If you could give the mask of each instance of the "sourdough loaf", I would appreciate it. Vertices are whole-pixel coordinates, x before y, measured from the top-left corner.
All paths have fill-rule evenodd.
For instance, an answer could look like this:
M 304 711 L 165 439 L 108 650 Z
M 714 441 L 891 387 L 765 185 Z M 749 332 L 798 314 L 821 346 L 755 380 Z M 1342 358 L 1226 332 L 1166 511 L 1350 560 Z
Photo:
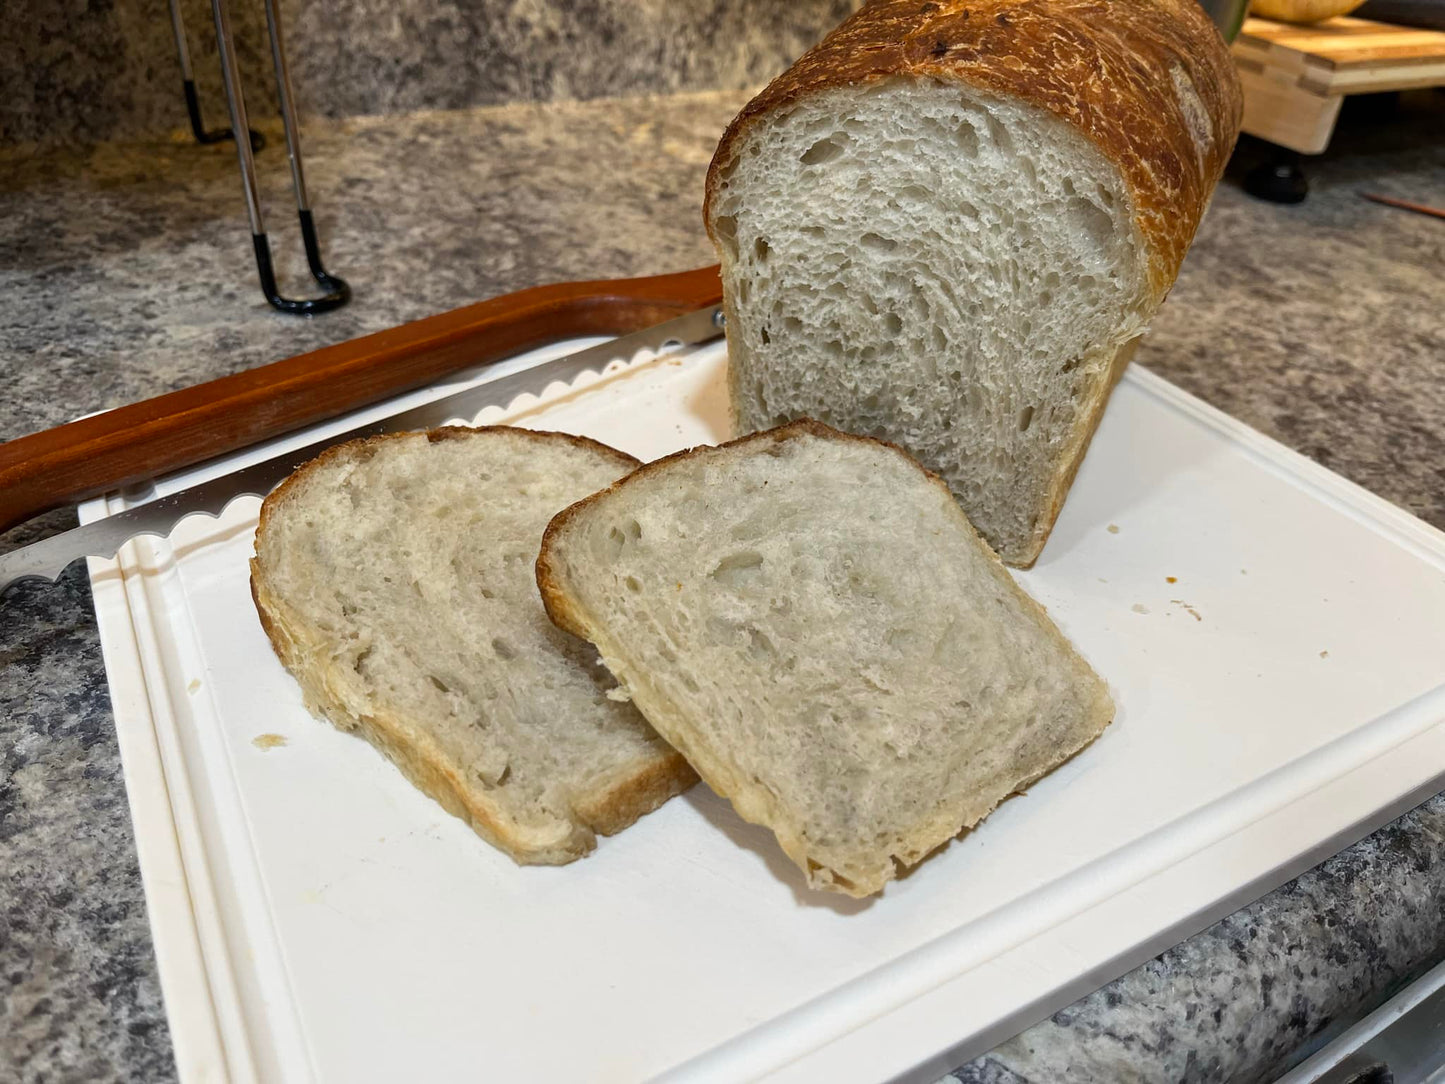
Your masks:
M 1194 0 L 884 0 L 866 5 L 749 103 L 724 134 L 708 172 L 704 220 L 722 261 L 733 412 L 741 433 L 809 415 L 848 431 L 895 440 L 944 477 L 976 526 L 1009 564 L 1030 566 L 1044 544 L 1113 385 L 1175 277 L 1237 136 L 1242 97 L 1228 48 Z

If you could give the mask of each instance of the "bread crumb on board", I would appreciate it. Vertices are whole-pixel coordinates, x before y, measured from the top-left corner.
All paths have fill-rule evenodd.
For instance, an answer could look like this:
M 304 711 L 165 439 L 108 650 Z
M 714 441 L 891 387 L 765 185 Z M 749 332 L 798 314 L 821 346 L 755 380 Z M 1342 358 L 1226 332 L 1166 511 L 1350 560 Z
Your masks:
M 252 744 L 259 749 L 266 751 L 288 745 L 288 739 L 282 735 L 273 733 L 266 733 L 257 736 L 252 740 Z
M 203 686 L 199 678 L 193 678 L 189 683 L 187 687 L 187 693 L 194 694 Z
M 1112 534 L 1118 534 L 1120 530 L 1119 525 L 1111 523 L 1107 527 L 1107 531 Z
M 1202 616 L 1193 606 L 1181 599 L 1170 599 L 1171 603 L 1180 606 L 1183 610 L 1191 615 L 1197 621 L 1202 621 Z
M 1131 608 L 1132 611 L 1139 614 L 1147 614 L 1150 612 L 1148 608 L 1141 603 L 1134 603 Z

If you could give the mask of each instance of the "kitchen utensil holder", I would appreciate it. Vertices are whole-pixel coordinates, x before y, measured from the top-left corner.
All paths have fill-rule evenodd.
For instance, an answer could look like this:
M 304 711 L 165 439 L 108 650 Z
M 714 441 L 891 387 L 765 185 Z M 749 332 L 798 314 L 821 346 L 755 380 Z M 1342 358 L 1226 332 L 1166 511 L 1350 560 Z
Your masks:
M 190 59 L 188 41 L 179 0 L 169 0 L 169 8 L 183 82 L 183 92 L 193 137 L 199 144 L 208 145 L 234 138 L 230 128 L 208 130 L 204 124 Z M 249 135 L 254 152 L 259 152 L 265 145 L 264 136 L 251 129 Z
M 169 0 L 171 17 L 182 73 L 185 98 L 193 135 L 198 143 L 209 144 L 233 138 L 236 132 L 248 132 L 249 138 L 235 141 L 260 284 L 267 302 L 279 311 L 299 315 L 314 315 L 340 307 L 350 299 L 350 287 L 343 279 L 328 272 L 323 265 L 315 223 L 306 190 L 297 116 L 284 46 L 278 0 L 264 0 L 268 32 L 303 245 L 310 273 L 325 292 L 320 297 L 296 299 L 282 296 L 278 288 L 256 180 L 254 156 L 264 145 L 263 138 L 249 127 L 226 0 L 211 0 L 223 79 L 231 123 L 230 129 L 207 130 L 203 122 L 191 67 L 186 33 L 178 0 Z

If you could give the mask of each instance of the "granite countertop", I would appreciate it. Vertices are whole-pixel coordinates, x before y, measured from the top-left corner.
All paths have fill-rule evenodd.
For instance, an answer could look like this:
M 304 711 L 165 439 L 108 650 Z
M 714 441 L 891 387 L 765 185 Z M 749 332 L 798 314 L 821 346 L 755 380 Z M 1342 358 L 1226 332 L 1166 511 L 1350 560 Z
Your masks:
M 683 270 L 713 260 L 698 219 L 702 176 L 716 138 L 745 95 L 713 92 L 659 98 L 505 107 L 308 124 L 307 173 L 329 267 L 353 285 L 351 306 L 310 321 L 271 312 L 258 292 L 232 149 L 172 141 L 102 145 L 83 151 L 0 152 L 0 438 L 28 431 L 538 282 Z M 1315 193 L 1297 208 L 1258 203 L 1231 182 L 1221 187 L 1180 279 L 1137 360 L 1194 393 L 1441 527 L 1445 524 L 1445 389 L 1438 372 L 1445 336 L 1440 310 L 1445 224 L 1367 203 L 1355 194 L 1362 187 L 1445 206 L 1445 147 L 1429 134 L 1445 123 L 1445 97 L 1409 97 L 1387 116 L 1345 118 L 1330 154 L 1310 164 Z M 0 1031 L 0 1079 L 164 1080 L 174 1075 L 87 580 L 77 565 L 56 585 L 23 584 L 0 608 Z M 1261 1080 L 1445 955 L 1445 798 L 1439 796 L 1309 873 L 955 1072 L 961 1081 Z M 273 149 L 260 158 L 283 287 L 304 275 L 281 155 Z M 3 549 L 72 525 L 70 512 L 49 514 L 0 538 Z

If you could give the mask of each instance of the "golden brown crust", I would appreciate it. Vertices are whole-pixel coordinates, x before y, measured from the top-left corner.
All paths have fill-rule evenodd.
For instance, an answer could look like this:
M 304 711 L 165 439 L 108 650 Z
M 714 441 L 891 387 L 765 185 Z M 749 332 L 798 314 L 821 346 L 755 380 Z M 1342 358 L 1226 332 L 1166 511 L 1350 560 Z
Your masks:
M 1121 171 L 1131 195 L 1136 223 L 1147 245 L 1151 286 L 1161 299 L 1172 284 L 1237 137 L 1242 114 L 1242 94 L 1229 49 L 1195 0 L 878 0 L 863 7 L 749 102 L 723 135 L 708 171 L 704 220 L 714 240 L 711 206 L 747 131 L 762 118 L 816 93 L 903 76 L 957 84 L 1046 109 L 1078 129 Z
M 690 788 L 699 781 L 699 777 L 685 758 L 673 748 L 662 759 L 595 794 L 577 797 L 574 801 L 574 809 L 579 818 L 599 835 L 610 836 L 626 828 L 642 817 L 658 808 L 672 797 Z
M 523 864 L 565 864 L 583 856 L 595 848 L 595 834 L 613 835 L 695 783 L 698 778 L 683 758 L 672 750 L 639 769 L 602 782 L 590 793 L 576 796 L 574 811 L 579 821 L 566 836 L 543 846 L 519 832 L 500 808 L 466 780 L 432 740 L 387 713 L 356 714 L 333 688 L 324 650 L 304 644 L 308 627 L 271 591 L 259 556 L 250 560 L 252 596 L 262 627 L 279 659 L 300 684 L 311 708 L 343 730 L 356 732 L 385 755 L 409 781 L 493 845 Z M 263 501 L 257 528 L 258 549 L 272 513 L 310 473 L 337 458 L 369 457 L 377 446 L 394 439 L 423 435 L 415 431 L 359 439 L 334 446 L 300 467 Z M 543 442 L 560 438 L 613 459 L 625 470 L 639 465 L 638 459 L 589 438 L 503 426 L 472 428 L 451 425 L 424 432 L 430 442 L 464 439 L 495 431 Z

